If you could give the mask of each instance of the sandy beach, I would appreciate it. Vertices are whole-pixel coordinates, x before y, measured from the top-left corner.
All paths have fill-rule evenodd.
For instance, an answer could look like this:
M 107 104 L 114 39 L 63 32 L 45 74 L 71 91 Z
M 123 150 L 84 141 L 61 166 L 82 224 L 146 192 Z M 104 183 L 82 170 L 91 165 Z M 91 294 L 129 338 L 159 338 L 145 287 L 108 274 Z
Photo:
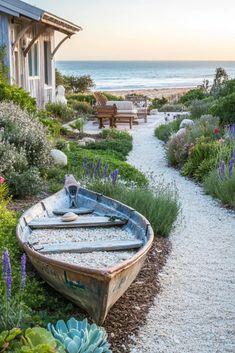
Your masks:
M 113 91 L 109 91 L 109 93 L 111 93 L 115 95 L 123 96 L 123 97 L 129 94 L 141 94 L 146 96 L 150 98 L 160 98 L 164 96 L 164 97 L 168 98 L 169 101 L 174 101 L 186 92 L 195 87 L 190 87 L 188 88 L 169 88 L 155 89 L 127 90 Z

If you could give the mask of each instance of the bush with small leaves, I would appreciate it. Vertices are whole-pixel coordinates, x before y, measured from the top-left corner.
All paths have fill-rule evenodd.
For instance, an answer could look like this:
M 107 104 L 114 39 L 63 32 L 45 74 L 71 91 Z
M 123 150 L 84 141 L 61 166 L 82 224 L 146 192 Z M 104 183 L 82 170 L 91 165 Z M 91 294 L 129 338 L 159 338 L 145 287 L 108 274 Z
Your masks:
M 26 195 L 33 194 L 37 192 L 40 188 L 41 183 L 40 170 L 49 166 L 51 161 L 50 156 L 50 145 L 48 141 L 46 131 L 36 118 L 35 118 L 18 106 L 7 102 L 0 102 L 0 174 L 4 176 L 9 185 L 10 191 L 16 196 L 23 196 L 23 191 L 20 193 L 20 187 L 24 187 Z

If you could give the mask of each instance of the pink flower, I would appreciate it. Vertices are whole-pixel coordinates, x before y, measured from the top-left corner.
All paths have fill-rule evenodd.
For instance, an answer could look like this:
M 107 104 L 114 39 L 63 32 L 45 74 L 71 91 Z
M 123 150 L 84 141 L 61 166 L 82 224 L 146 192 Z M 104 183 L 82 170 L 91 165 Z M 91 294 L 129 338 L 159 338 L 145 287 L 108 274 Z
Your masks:
M 217 141 L 221 144 L 225 142 L 225 139 L 221 138 Z
M 0 176 L 0 184 L 3 184 L 5 181 L 4 177 Z

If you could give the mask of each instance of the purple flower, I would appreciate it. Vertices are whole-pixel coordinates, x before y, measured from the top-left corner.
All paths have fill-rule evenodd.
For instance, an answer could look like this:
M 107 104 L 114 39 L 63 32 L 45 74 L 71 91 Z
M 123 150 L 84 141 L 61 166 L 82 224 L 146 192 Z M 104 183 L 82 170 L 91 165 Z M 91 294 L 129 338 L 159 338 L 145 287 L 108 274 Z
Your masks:
M 232 125 L 229 129 L 229 133 L 230 137 L 234 138 L 235 136 L 235 123 L 233 124 Z
M 94 177 L 96 177 L 100 175 L 101 164 L 101 160 L 98 160 L 97 164 L 95 165 L 94 172 Z
M 223 160 L 219 162 L 219 166 L 218 171 L 220 179 L 223 180 L 225 176 L 225 163 Z
M 10 299 L 11 295 L 12 279 L 12 275 L 11 266 L 10 257 L 9 253 L 7 249 L 5 249 L 2 256 L 2 260 L 3 276 L 6 288 L 6 293 L 7 299 Z
M 117 169 L 113 171 L 113 173 L 112 171 L 110 175 L 111 177 L 112 184 L 115 185 L 119 174 L 119 170 Z
M 25 286 L 26 276 L 26 256 L 24 253 L 21 257 L 21 274 L 20 289 L 23 290 Z
M 108 167 L 107 163 L 105 163 L 103 173 L 103 177 L 105 180 L 108 176 Z
M 233 170 L 235 165 L 235 158 L 233 157 L 232 157 L 229 163 L 228 170 L 230 178 L 233 174 Z

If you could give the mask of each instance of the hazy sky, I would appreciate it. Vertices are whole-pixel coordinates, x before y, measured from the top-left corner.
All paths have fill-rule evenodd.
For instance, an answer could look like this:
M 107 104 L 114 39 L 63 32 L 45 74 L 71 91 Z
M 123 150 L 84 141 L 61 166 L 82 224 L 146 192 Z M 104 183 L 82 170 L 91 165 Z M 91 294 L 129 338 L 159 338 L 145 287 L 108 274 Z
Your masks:
M 84 30 L 69 40 L 62 46 L 57 55 L 57 60 L 67 59 L 72 60 L 116 60 L 123 59 L 140 60 L 235 60 L 235 0 L 124 0 L 24 0 L 29 3 L 35 5 L 82 26 Z

